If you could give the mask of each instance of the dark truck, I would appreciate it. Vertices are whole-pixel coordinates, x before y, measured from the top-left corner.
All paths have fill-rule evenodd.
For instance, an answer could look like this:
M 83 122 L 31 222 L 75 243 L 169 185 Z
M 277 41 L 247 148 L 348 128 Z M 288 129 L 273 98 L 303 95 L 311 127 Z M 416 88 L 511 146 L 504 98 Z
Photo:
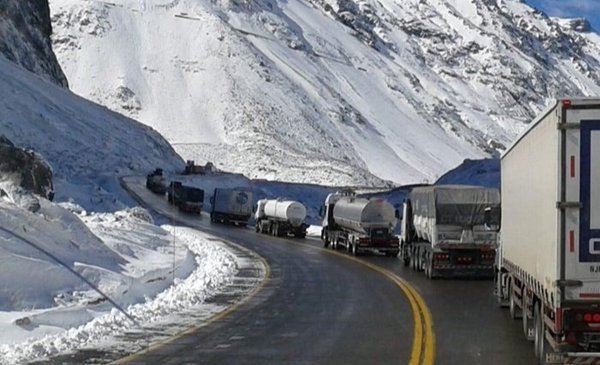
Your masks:
M 167 190 L 167 198 L 168 202 L 177 206 L 180 210 L 184 212 L 200 214 L 203 206 L 204 192 L 202 189 L 184 185 L 179 181 L 172 181 Z
M 154 171 L 147 175 L 146 184 L 146 188 L 157 194 L 164 195 L 167 190 L 167 187 L 165 178 L 163 175 L 163 171 L 160 167 L 154 170 Z

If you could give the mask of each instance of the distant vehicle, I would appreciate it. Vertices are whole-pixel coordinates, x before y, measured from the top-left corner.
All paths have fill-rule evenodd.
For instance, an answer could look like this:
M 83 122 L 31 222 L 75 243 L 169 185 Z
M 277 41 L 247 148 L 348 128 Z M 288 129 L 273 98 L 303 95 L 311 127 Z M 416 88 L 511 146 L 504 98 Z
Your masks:
M 436 185 L 424 187 L 414 187 L 404 203 L 401 225 L 401 256 L 406 266 L 418 271 L 424 271 L 428 278 L 447 276 L 478 276 L 493 277 L 493 272 L 500 220 L 500 194 L 499 189 L 460 185 Z
M 161 168 L 157 168 L 151 173 L 147 175 L 146 182 L 146 188 L 157 194 L 164 195 L 167 189 L 166 179 L 163 175 L 163 171 Z
M 305 238 L 308 226 L 304 221 L 306 214 L 306 209 L 304 205 L 296 201 L 277 199 L 262 199 L 257 202 L 257 206 L 255 214 L 256 226 L 255 225 L 256 232 L 271 234 L 275 236 L 283 236 L 292 235 L 298 238 Z
M 203 206 L 204 192 L 202 189 L 184 185 L 179 181 L 172 181 L 167 190 L 167 198 L 168 202 L 177 206 L 180 210 L 184 212 L 200 214 Z
M 563 364 L 600 364 L 600 98 L 559 99 L 530 124 L 530 128 L 504 153 L 501 159 L 502 218 L 501 241 L 497 264 L 496 295 L 502 305 L 508 306 L 512 318 L 521 318 L 525 338 L 534 342 L 534 350 L 540 364 L 556 363 Z
M 251 217 L 253 212 L 253 197 L 252 192 L 238 189 L 231 189 L 215 188 L 213 196 L 210 200 L 212 206 L 210 215 L 211 219 L 211 222 L 217 222 L 230 223 L 243 226 L 247 225 L 248 221 Z
M 320 214 L 323 218 L 321 237 L 325 247 L 337 248 L 344 247 L 355 256 L 365 251 L 377 251 L 393 257 L 397 256 L 399 252 L 399 238 L 393 234 L 393 230 L 397 223 L 398 213 L 391 204 L 382 199 L 368 199 L 356 197 L 352 191 L 346 191 L 329 194 L 326 199 Z
M 184 175 L 198 174 L 203 175 L 207 173 L 212 173 L 218 171 L 212 162 L 207 162 L 204 166 L 198 165 L 192 160 L 187 160 L 186 165 L 183 172 Z

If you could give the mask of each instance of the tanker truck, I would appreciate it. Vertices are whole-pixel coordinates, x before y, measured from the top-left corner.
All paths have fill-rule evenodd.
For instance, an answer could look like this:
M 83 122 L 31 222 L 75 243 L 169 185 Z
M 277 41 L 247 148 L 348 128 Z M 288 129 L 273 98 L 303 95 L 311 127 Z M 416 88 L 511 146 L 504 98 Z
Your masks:
M 278 199 L 272 200 L 262 199 L 257 202 L 257 208 L 255 214 L 256 225 L 255 228 L 256 232 L 271 234 L 275 236 L 283 236 L 292 235 L 298 238 L 305 238 L 308 226 L 304 221 L 306 214 L 306 209 L 304 205 L 296 201 Z
M 213 196 L 209 199 L 212 206 L 210 214 L 211 222 L 231 223 L 237 225 L 246 226 L 248 221 L 251 217 L 253 208 L 252 192 L 238 189 L 215 188 Z
M 600 364 L 600 98 L 559 99 L 530 123 L 530 127 L 501 156 L 502 219 L 501 240 L 497 264 L 496 295 L 500 305 L 508 307 L 511 318 L 521 320 L 524 337 L 533 342 L 534 352 L 540 364 Z
M 493 277 L 493 271 L 500 219 L 500 194 L 499 189 L 460 185 L 438 185 L 413 188 L 404 203 L 401 224 L 401 257 L 405 265 L 417 271 L 424 271 L 429 279 L 442 276 L 478 276 Z
M 323 218 L 321 237 L 325 248 L 330 247 L 334 249 L 342 247 L 355 256 L 367 251 L 377 251 L 392 257 L 398 256 L 399 250 L 399 238 L 393 234 L 393 230 L 397 223 L 398 213 L 391 204 L 382 199 L 368 199 L 356 197 L 352 191 L 346 191 L 328 194 L 320 213 Z

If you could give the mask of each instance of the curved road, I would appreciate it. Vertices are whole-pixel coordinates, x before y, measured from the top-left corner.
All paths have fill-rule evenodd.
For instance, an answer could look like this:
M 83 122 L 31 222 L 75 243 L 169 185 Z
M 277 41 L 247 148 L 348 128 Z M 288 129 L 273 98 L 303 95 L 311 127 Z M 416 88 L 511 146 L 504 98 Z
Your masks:
M 118 361 L 124 364 L 419 364 L 431 364 L 435 353 L 435 364 L 534 364 L 533 347 L 521 336 L 520 323 L 511 321 L 506 312 L 497 308 L 491 293 L 492 283 L 488 281 L 442 280 L 428 281 L 423 275 L 404 268 L 400 260 L 376 256 L 366 256 L 359 259 L 366 265 L 348 257 L 342 257 L 322 248 L 320 241 L 315 239 L 300 240 L 276 238 L 255 233 L 250 230 L 210 223 L 208 218 L 178 215 L 166 204 L 166 200 L 147 191 L 141 179 L 131 179 L 127 184 L 143 201 L 164 214 L 174 214 L 184 223 L 249 248 L 265 258 L 270 266 L 269 278 L 257 294 L 226 315 L 218 318 L 211 323 L 163 345 Z M 433 316 L 433 327 L 415 313 L 414 298 L 402 289 L 391 273 L 401 277 L 423 296 Z M 435 332 L 435 349 L 433 341 L 423 336 L 426 331 Z M 421 350 L 415 354 L 415 345 Z

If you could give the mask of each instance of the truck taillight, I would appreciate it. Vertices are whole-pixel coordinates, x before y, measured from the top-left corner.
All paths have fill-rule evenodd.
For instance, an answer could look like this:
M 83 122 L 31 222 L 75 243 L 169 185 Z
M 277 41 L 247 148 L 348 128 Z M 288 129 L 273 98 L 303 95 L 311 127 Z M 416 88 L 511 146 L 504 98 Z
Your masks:
M 570 100 L 563 100 L 562 103 L 563 107 L 566 108 L 570 108 L 572 105 L 572 101 Z
M 443 260 L 447 260 L 449 259 L 449 255 L 445 253 L 438 253 L 434 255 L 434 259 L 437 261 Z
M 484 261 L 490 261 L 494 260 L 495 256 L 495 254 L 493 253 L 482 253 L 481 255 L 481 259 Z
M 579 322 L 584 321 L 582 322 L 589 323 L 600 323 L 600 313 L 577 313 L 575 316 L 575 320 Z

